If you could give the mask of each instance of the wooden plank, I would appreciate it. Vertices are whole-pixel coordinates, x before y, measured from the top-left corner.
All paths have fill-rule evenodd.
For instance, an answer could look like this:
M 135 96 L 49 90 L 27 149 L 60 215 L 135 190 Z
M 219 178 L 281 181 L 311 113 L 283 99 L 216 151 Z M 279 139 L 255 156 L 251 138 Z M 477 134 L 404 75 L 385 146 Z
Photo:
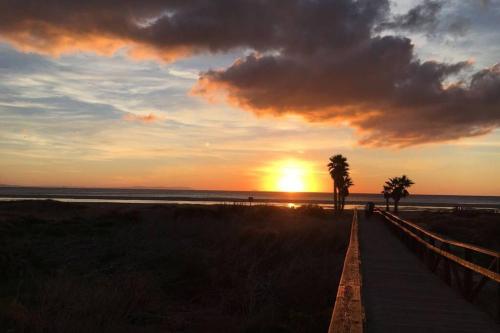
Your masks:
M 474 305 L 468 302 L 455 291 L 445 285 L 438 277 L 431 273 L 418 257 L 409 251 L 396 235 L 404 232 L 392 233 L 393 225 L 377 216 L 367 219 L 359 214 L 359 239 L 361 251 L 363 287 L 362 292 L 362 297 L 366 320 L 364 326 L 365 332 L 468 332 L 475 333 L 498 332 L 498 327 L 488 315 L 482 312 Z M 452 266 L 459 266 L 453 262 Z
M 389 217 L 411 227 L 428 236 L 443 243 L 445 243 L 466 249 L 472 250 L 481 253 L 492 256 L 493 257 L 500 258 L 500 252 L 495 251 L 467 243 L 457 241 L 441 237 L 441 236 L 431 232 L 413 223 L 406 220 L 400 218 L 388 212 L 377 210 L 378 212 L 387 217 Z
M 483 267 L 468 261 L 457 256 L 449 252 L 443 250 L 439 248 L 428 243 L 413 232 L 405 228 L 395 221 L 388 216 L 386 216 L 382 213 L 386 220 L 397 227 L 403 232 L 412 238 L 416 241 L 419 242 L 429 249 L 442 256 L 449 259 L 454 262 L 465 268 L 469 269 L 477 273 L 487 277 L 496 282 L 500 284 L 500 274 L 489 270 Z
M 361 265 L 359 244 L 358 237 L 358 226 L 357 211 L 355 208 L 351 229 L 350 241 L 344 263 L 343 270 L 339 285 L 334 308 L 329 328 L 329 333 L 363 333 L 364 313 L 361 295 L 361 291 L 362 281 L 360 265 Z

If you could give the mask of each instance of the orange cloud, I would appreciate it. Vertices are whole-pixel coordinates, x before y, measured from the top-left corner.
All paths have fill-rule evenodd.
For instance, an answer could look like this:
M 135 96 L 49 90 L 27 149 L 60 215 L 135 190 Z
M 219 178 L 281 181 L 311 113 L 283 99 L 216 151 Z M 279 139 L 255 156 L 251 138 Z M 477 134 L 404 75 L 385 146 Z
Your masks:
M 152 123 L 158 121 L 159 119 L 157 116 L 151 113 L 146 115 L 138 115 L 130 113 L 127 113 L 123 118 L 124 120 L 132 122 Z
M 127 54 L 131 59 L 138 60 L 156 60 L 166 62 L 171 62 L 177 59 L 186 57 L 193 53 L 189 47 L 157 48 L 130 40 L 96 34 L 88 34 L 70 33 L 51 26 L 44 25 L 43 36 L 39 36 L 32 33 L 31 29 L 38 29 L 38 25 L 25 27 L 27 30 L 15 31 L 0 35 L 0 40 L 9 43 L 22 52 L 32 52 L 57 57 L 65 54 L 69 54 L 84 51 L 92 52 L 104 56 L 111 56 L 121 49 L 127 49 Z

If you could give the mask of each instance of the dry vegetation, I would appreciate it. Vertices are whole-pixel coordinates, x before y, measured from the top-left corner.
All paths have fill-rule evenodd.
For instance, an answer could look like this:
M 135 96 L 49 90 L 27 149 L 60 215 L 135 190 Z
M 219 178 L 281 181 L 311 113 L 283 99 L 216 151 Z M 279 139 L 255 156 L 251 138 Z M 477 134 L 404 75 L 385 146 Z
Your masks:
M 0 203 L 0 331 L 23 332 L 313 332 L 325 332 L 330 318 L 348 238 L 351 215 L 348 211 L 335 220 L 329 213 L 317 207 L 294 209 L 259 206 L 201 206 L 63 203 L 48 201 Z
M 406 211 L 399 214 L 402 218 L 407 219 L 433 232 L 452 239 L 473 244 L 498 251 L 500 251 L 500 214 L 490 213 L 489 212 L 483 213 L 479 211 L 470 211 L 466 213 L 455 213 L 451 211 L 443 211 L 439 212 L 433 211 Z

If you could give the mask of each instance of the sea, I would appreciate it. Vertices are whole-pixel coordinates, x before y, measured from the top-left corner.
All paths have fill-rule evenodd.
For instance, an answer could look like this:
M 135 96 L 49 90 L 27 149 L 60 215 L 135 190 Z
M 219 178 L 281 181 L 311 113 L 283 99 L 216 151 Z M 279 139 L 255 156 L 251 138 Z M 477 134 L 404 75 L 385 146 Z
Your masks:
M 332 207 L 332 193 L 314 192 L 295 193 L 281 192 L 247 191 L 227 191 L 205 190 L 177 189 L 116 188 L 81 188 L 59 187 L 32 187 L 0 186 L 0 201 L 19 200 L 44 200 L 48 199 L 69 202 L 103 202 L 126 203 L 166 203 L 189 204 L 261 204 L 293 207 L 310 204 L 318 205 L 328 208 Z M 413 210 L 426 209 L 452 209 L 458 206 L 482 209 L 500 210 L 500 196 L 435 195 L 427 195 L 415 194 L 401 200 L 400 205 L 401 209 Z M 358 193 L 351 193 L 346 200 L 346 207 L 350 208 L 372 202 L 380 206 L 386 205 L 382 194 Z

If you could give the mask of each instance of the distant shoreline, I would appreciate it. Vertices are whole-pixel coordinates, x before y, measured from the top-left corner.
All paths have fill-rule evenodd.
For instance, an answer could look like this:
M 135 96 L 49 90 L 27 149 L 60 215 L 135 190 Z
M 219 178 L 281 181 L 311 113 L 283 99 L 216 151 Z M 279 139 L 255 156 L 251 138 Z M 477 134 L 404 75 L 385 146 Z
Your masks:
M 55 191 L 65 191 L 69 190 L 84 191 L 103 191 L 107 192 L 114 191 L 119 191 L 150 192 L 154 191 L 165 192 L 208 193 L 235 193 L 252 195 L 261 194 L 279 194 L 291 196 L 297 196 L 304 195 L 308 196 L 313 195 L 332 195 L 332 192 L 288 192 L 261 190 L 225 190 L 203 189 L 199 189 L 187 187 L 149 187 L 145 186 L 129 187 L 83 187 L 61 186 L 30 186 L 18 185 L 0 184 L 0 198 L 6 196 L 1 192 L 11 190 L 17 191 L 22 190 L 27 191 L 31 190 L 38 191 L 42 190 Z M 438 194 L 416 193 L 412 193 L 411 197 L 419 196 L 428 197 L 451 197 L 462 198 L 467 197 L 490 198 L 496 198 L 500 201 L 500 195 L 492 195 L 482 194 L 478 195 L 472 194 Z M 374 196 L 372 195 L 381 196 L 378 192 L 374 193 L 362 192 L 351 192 L 351 196 Z
M 283 206 L 303 205 L 312 204 L 321 206 L 328 209 L 332 207 L 332 194 L 323 192 L 296 192 L 242 191 L 167 189 L 136 189 L 74 188 L 22 187 L 0 187 L 0 200 L 37 200 L 48 199 L 72 202 L 98 202 L 156 204 L 162 203 L 169 204 L 197 204 L 201 205 L 222 204 L 244 204 L 250 201 L 256 204 Z M 401 201 L 400 206 L 415 210 L 426 209 L 450 209 L 456 206 L 484 209 L 500 209 L 500 197 L 490 196 L 426 195 L 412 194 Z M 385 206 L 385 201 L 382 195 L 378 193 L 351 193 L 346 202 L 350 208 L 357 205 L 363 205 L 368 202 L 373 202 L 381 207 Z
M 4 201 L 13 200 L 52 200 L 63 201 L 68 200 L 78 202 L 87 202 L 91 200 L 95 200 L 95 202 L 116 202 L 120 201 L 124 203 L 169 203 L 173 204 L 178 203 L 208 204 L 229 203 L 249 203 L 248 198 L 222 197 L 208 197 L 176 196 L 163 197 L 153 196 L 132 196 L 118 195 L 114 196 L 96 195 L 4 195 L 0 194 L 0 200 Z M 456 206 L 460 206 L 472 208 L 495 209 L 500 209 L 500 204 L 463 203 L 427 202 L 406 202 L 402 201 L 400 206 L 415 207 L 452 208 Z M 296 198 L 283 199 L 277 198 L 270 199 L 254 197 L 252 201 L 255 204 L 303 204 L 332 205 L 332 200 L 323 200 Z M 363 205 L 368 201 L 356 200 L 348 201 L 345 204 L 352 205 Z M 376 201 L 375 199 L 374 204 L 381 206 L 385 206 L 384 200 Z

